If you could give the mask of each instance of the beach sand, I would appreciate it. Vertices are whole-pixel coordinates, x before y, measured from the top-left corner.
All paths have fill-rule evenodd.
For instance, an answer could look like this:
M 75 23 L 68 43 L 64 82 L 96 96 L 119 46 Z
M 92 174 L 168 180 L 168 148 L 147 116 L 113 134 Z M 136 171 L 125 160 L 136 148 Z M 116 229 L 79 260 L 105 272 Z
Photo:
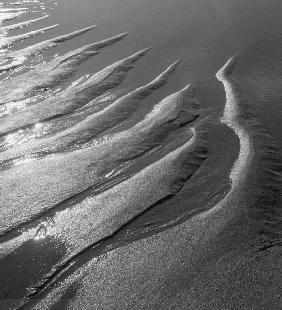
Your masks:
M 276 1 L 165 0 L 159 1 L 107 0 L 68 0 L 20 1 L 10 0 L 0 4 L 0 173 L 0 309 L 137 309 L 282 309 L 281 254 L 281 155 L 282 43 L 281 5 Z

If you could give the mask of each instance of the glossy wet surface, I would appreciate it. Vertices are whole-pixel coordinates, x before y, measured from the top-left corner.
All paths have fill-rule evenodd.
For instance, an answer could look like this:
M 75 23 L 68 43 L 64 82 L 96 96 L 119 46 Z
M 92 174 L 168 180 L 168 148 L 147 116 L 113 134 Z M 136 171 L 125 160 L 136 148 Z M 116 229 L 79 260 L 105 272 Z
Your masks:
M 2 2 L 0 10 L 0 75 L 0 167 L 1 171 L 0 218 L 0 309 L 210 309 L 281 309 L 279 270 L 281 217 L 281 162 L 281 64 L 281 5 L 276 1 L 190 1 L 74 0 L 48 1 L 25 0 Z M 239 55 L 223 66 L 232 55 Z

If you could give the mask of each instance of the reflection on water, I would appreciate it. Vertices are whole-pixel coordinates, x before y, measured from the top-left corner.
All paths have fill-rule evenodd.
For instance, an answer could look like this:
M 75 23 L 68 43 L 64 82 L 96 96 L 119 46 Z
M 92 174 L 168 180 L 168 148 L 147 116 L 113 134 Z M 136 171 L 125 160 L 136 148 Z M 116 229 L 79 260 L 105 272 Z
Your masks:
M 40 123 L 36 123 L 33 128 L 27 130 L 21 129 L 14 133 L 11 133 L 7 135 L 2 138 L 1 139 L 0 147 L 2 151 L 3 151 L 10 148 L 21 145 L 21 144 L 26 143 L 35 139 L 41 138 L 48 129 L 48 125 L 47 125 Z
M 55 304 L 69 309 L 116 308 L 118 295 L 121 309 L 131 309 L 129 297 L 134 299 L 138 310 L 144 306 L 138 294 L 146 297 L 145 309 L 170 307 L 200 309 L 201 300 L 193 295 L 192 275 L 201 279 L 198 264 L 209 270 L 209 264 L 221 275 L 213 261 L 222 258 L 229 251 L 236 251 L 238 244 L 257 246 L 259 251 L 278 245 L 280 236 L 279 189 L 281 166 L 279 161 L 281 124 L 280 102 L 282 98 L 281 75 L 282 22 L 280 16 L 282 5 L 276 1 L 216 0 L 109 1 L 87 0 L 8 0 L 0 4 L 0 165 L 1 169 L 0 222 L 0 309 L 11 309 L 39 302 L 40 309 L 48 309 Z M 218 72 L 223 63 L 234 54 L 238 54 L 238 65 L 231 60 Z M 99 301 L 93 291 L 93 283 L 103 290 Z M 114 284 L 119 278 L 116 273 L 125 275 L 118 288 Z M 58 299 L 60 295 L 73 297 L 67 302 Z M 167 303 L 168 287 L 172 296 Z M 205 278 L 194 286 L 205 284 Z M 146 273 L 152 277 L 148 284 Z M 215 78 L 215 72 L 224 87 Z M 109 257 L 100 254 L 109 252 Z

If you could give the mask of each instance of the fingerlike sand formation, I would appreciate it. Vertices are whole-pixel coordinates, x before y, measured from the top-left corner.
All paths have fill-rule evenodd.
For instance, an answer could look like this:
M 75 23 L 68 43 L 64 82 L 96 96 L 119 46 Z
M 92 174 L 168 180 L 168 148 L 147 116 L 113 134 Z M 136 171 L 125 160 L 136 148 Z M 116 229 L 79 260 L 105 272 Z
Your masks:
M 260 281 L 267 281 L 271 278 L 275 278 L 281 264 L 277 263 L 278 253 L 272 252 L 272 256 L 259 254 L 265 244 L 274 246 L 279 227 L 275 227 L 280 219 L 275 209 L 278 201 L 276 194 L 278 190 L 279 170 L 279 162 L 272 138 L 262 130 L 257 120 L 252 114 L 243 87 L 232 75 L 235 62 L 232 58 L 217 74 L 218 79 L 222 81 L 226 90 L 227 101 L 222 121 L 235 131 L 240 140 L 240 150 L 239 155 L 230 175 L 232 187 L 228 195 L 213 208 L 171 229 L 112 251 L 103 256 L 86 260 L 82 263 L 76 263 L 58 285 L 47 294 L 43 302 L 38 303 L 33 309 L 46 309 L 60 300 L 70 287 L 75 287 L 75 299 L 68 303 L 67 309 L 75 309 L 83 305 L 84 310 L 95 307 L 109 309 L 146 309 L 150 308 L 163 309 L 205 309 L 211 307 L 215 309 L 228 309 L 246 305 L 269 308 L 278 306 L 278 301 L 272 292 L 261 293 Z M 270 204 L 270 197 L 277 199 Z M 252 296 L 251 302 L 248 296 Z M 247 272 L 251 277 L 246 276 Z
M 123 40 L 128 34 L 123 33 L 92 44 L 88 44 L 21 72 L 22 65 L 33 57 L 66 41 L 92 30 L 96 25 L 32 45 L 20 50 L 11 50 L 13 44 L 53 29 L 56 25 L 10 37 L 5 36 L 8 32 L 27 27 L 48 17 L 48 15 L 1 27 L 1 72 L 19 68 L 19 73 L 1 82 L 0 89 L 1 118 L 0 133 L 2 140 L 14 134 L 14 139 L 24 131 L 39 126 L 55 126 L 55 121 L 74 119 L 66 128 L 62 127 L 50 133 L 6 146 L 0 154 L 1 179 L 0 256 L 0 309 L 49 309 L 62 306 L 68 309 L 230 309 L 250 307 L 269 309 L 277 302 L 278 294 L 273 294 L 279 284 L 262 294 L 261 282 L 269 283 L 281 269 L 279 246 L 281 238 L 281 162 L 279 152 L 272 137 L 266 132 L 254 114 L 243 83 L 236 79 L 233 71 L 240 56 L 233 57 L 215 74 L 225 89 L 226 101 L 221 123 L 231 129 L 239 140 L 238 156 L 230 172 L 230 191 L 215 205 L 203 206 L 201 211 L 151 235 L 136 241 L 130 240 L 120 245 L 113 242 L 116 235 L 148 210 L 163 206 L 163 201 L 169 202 L 187 185 L 199 182 L 198 172 L 202 178 L 208 178 L 208 139 L 205 131 L 209 122 L 200 120 L 202 111 L 197 98 L 196 89 L 190 84 L 151 105 L 151 110 L 142 109 L 152 94 L 168 83 L 180 62 L 176 61 L 149 82 L 114 99 L 104 106 L 98 107 L 98 99 L 122 84 L 128 73 L 140 59 L 146 56 L 150 48 L 143 49 L 113 63 L 96 73 L 78 78 L 74 83 L 68 83 L 83 62 L 88 61 L 102 49 Z M 0 9 L 0 23 L 19 17 L 25 10 L 20 8 L 12 10 Z M 37 257 L 39 251 L 53 254 L 52 259 L 41 264 Z M 192 208 L 187 200 L 187 209 Z
M 92 26 L 85 28 L 81 29 L 68 34 L 59 36 L 52 39 L 43 41 L 39 43 L 32 45 L 20 50 L 13 51 L 9 51 L 5 53 L 5 59 L 10 62 L 6 65 L 0 65 L 0 72 L 7 71 L 14 69 L 24 64 L 30 57 L 35 56 L 47 50 L 55 47 L 59 44 L 74 38 L 83 34 L 95 28 L 97 26 Z M 5 102 L 5 98 L 3 102 L 1 103 Z
M 278 150 L 272 138 L 263 128 L 259 121 L 253 114 L 251 110 L 251 105 L 244 91 L 243 87 L 233 76 L 233 71 L 237 58 L 233 56 L 217 74 L 217 78 L 223 83 L 226 93 L 226 104 L 222 121 L 235 131 L 240 140 L 240 153 L 231 173 L 232 187 L 234 188 L 226 199 L 232 199 L 233 192 L 237 192 L 244 191 L 254 204 L 250 204 L 244 211 L 248 216 L 248 222 L 254 222 L 251 227 L 259 234 L 260 242 L 273 242 L 272 238 L 279 238 L 280 232 L 281 216 L 280 205 L 281 162 L 279 156 Z

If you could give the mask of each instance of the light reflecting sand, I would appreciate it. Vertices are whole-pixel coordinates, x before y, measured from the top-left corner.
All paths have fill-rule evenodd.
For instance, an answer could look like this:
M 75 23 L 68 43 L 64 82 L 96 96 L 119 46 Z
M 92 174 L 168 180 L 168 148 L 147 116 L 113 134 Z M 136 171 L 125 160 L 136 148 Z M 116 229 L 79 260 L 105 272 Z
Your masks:
M 280 248 L 281 242 L 281 104 L 282 95 L 281 6 L 277 1 L 216 0 L 192 1 L 72 0 L 10 0 L 0 4 L 0 188 L 0 309 L 90 309 L 282 309 Z

